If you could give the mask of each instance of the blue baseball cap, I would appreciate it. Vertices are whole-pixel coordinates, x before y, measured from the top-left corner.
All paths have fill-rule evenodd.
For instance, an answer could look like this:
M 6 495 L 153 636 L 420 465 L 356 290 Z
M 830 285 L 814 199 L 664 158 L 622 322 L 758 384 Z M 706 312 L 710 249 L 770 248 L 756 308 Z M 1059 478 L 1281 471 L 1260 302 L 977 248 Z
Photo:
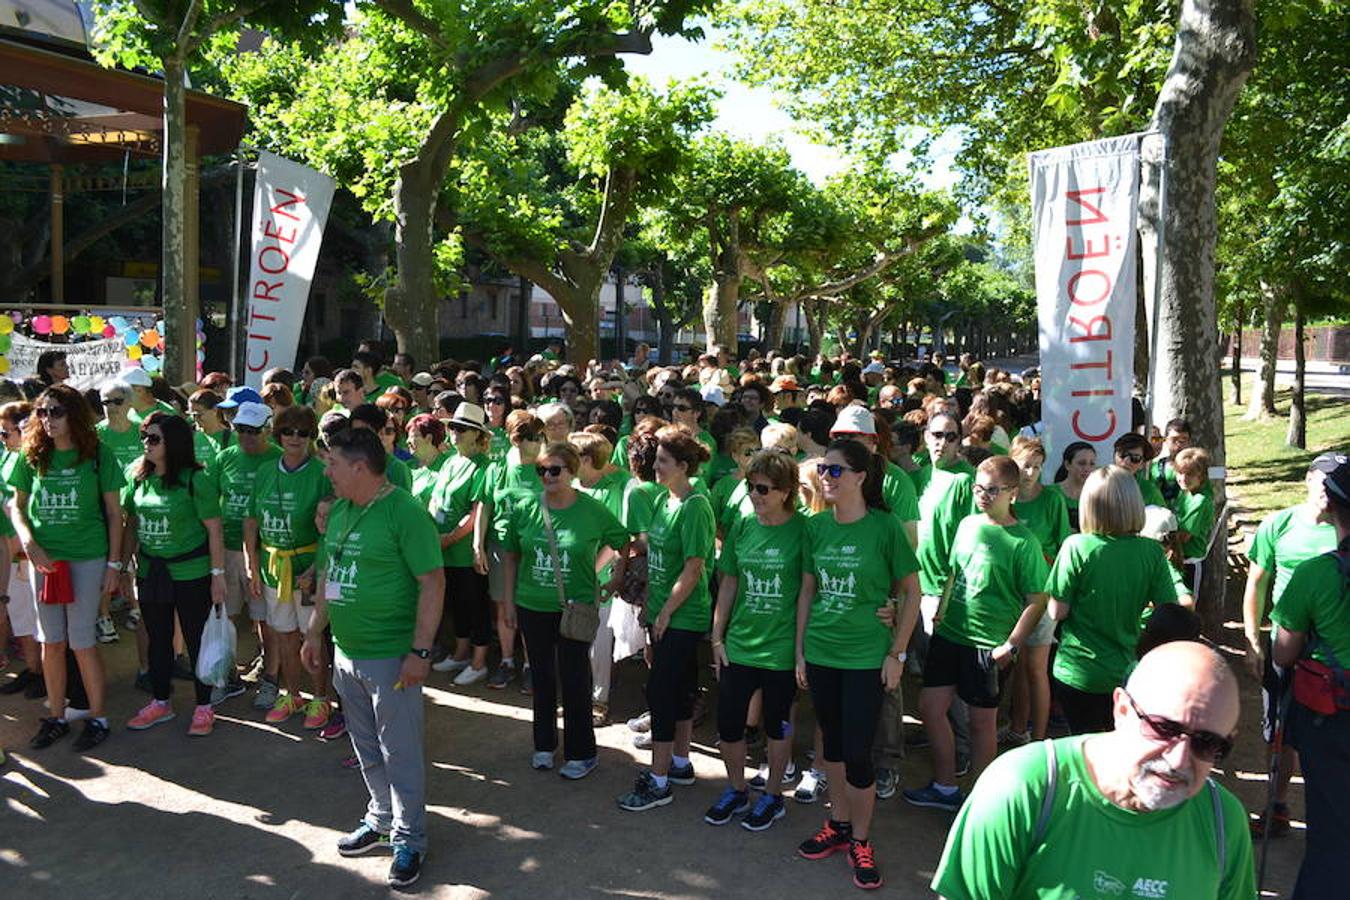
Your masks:
M 231 388 L 227 393 L 226 399 L 218 404 L 218 408 L 235 408 L 244 403 L 249 402 L 263 404 L 263 397 L 252 387 L 240 386 Z

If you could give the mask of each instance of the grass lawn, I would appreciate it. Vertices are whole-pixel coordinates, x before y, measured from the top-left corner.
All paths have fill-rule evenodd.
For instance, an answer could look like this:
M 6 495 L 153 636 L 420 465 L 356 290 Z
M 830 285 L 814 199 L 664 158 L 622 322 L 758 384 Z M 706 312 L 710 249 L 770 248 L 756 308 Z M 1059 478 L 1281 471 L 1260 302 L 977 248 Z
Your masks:
M 1281 417 L 1264 421 L 1244 421 L 1245 406 L 1241 407 L 1225 404 L 1225 419 L 1228 484 L 1239 496 L 1240 505 L 1249 511 L 1246 515 L 1257 521 L 1274 511 L 1301 502 L 1304 496 L 1303 481 L 1308 463 L 1319 453 L 1334 449 L 1350 450 L 1350 399 L 1312 394 L 1307 395 L 1307 451 L 1301 451 L 1285 445 L 1290 392 L 1278 391 L 1277 404 Z

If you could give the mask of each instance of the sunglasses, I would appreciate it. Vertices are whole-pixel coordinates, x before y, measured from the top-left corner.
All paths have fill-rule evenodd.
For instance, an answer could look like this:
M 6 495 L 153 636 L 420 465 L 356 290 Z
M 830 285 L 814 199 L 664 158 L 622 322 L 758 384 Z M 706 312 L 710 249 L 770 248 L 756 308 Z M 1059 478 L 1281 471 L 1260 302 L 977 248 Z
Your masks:
M 987 486 L 976 483 L 973 486 L 974 492 L 985 496 L 996 497 L 1002 493 L 1011 490 L 1010 487 L 994 485 L 995 486 Z
M 308 439 L 314 435 L 312 431 L 288 427 L 280 429 L 278 433 L 282 438 L 297 437 Z
M 125 398 L 117 397 L 115 398 L 103 398 L 102 402 L 104 406 L 123 406 L 126 402 Z
M 498 396 L 485 397 L 485 402 L 489 405 L 504 405 L 508 402 L 506 399 Z
M 1192 753 L 1200 760 L 1213 763 L 1221 761 L 1230 753 L 1233 747 L 1233 742 L 1230 738 L 1208 731 L 1189 729 L 1183 725 L 1167 718 L 1147 714 L 1142 711 L 1132 696 L 1125 692 L 1133 710 L 1143 726 L 1142 731 L 1145 736 L 1156 742 L 1170 744 L 1184 738 L 1189 740 Z
M 815 467 L 819 476 L 827 476 L 833 479 L 837 479 L 841 477 L 844 472 L 857 472 L 858 470 L 851 467 L 839 464 L 830 464 L 820 463 Z
M 387 425 L 381 428 L 381 433 L 387 435 L 397 435 L 400 430 L 396 427 L 391 425 Z
M 945 439 L 946 441 L 953 442 L 958 440 L 960 436 L 958 432 L 946 431 L 947 432 L 934 430 L 929 432 L 930 436 L 936 439 Z
M 536 465 L 535 470 L 538 476 L 542 478 L 546 475 L 550 477 L 559 477 L 566 467 L 562 465 Z
M 758 483 L 748 484 L 749 490 L 762 496 L 766 495 L 775 488 L 771 484 Z
M 260 435 L 263 430 L 259 427 L 239 424 L 235 424 L 234 430 L 241 435 L 248 435 L 253 436 Z
M 1133 464 L 1141 464 L 1144 460 L 1144 455 L 1137 453 L 1120 453 L 1120 458 Z
M 34 415 L 41 420 L 53 419 L 54 420 L 64 418 L 67 413 L 65 407 L 55 406 L 50 407 L 39 407 L 34 409 Z
M 693 411 L 694 408 L 690 405 L 686 404 L 676 404 L 671 408 L 675 411 L 684 412 L 688 412 Z
M 146 433 L 141 436 L 141 441 L 148 446 L 159 446 L 163 441 L 162 435 L 154 433 Z
M 461 434 L 469 431 L 472 429 L 462 425 L 452 423 L 448 425 L 448 429 L 455 434 Z

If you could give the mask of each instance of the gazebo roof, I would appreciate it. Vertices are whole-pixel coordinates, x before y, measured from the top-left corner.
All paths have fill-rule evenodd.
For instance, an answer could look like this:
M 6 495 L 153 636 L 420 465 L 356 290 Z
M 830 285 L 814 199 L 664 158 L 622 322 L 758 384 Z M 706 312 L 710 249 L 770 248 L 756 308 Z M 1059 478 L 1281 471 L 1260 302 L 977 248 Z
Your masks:
M 0 34 L 0 160 L 58 163 L 74 163 L 120 159 L 125 152 L 154 158 L 162 154 L 163 79 L 101 66 L 81 52 L 60 52 L 10 34 Z M 228 153 L 237 147 L 244 131 L 247 108 L 240 104 L 189 89 L 186 100 L 187 122 L 199 129 L 199 154 Z

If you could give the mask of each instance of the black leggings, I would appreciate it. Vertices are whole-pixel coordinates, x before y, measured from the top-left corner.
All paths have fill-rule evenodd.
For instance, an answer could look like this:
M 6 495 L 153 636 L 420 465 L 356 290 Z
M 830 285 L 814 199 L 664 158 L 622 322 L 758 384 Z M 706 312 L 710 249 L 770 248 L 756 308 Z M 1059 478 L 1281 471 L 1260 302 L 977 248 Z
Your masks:
M 744 738 L 748 710 L 754 691 L 763 689 L 763 725 L 766 735 L 773 740 L 782 740 L 786 735 L 786 727 L 795 693 L 795 673 L 790 670 L 780 671 L 731 663 L 720 669 L 717 724 L 719 737 L 723 742 L 736 743 Z
M 1113 700 L 1112 693 L 1098 694 L 1079 690 L 1052 678 L 1052 686 L 1054 697 L 1059 703 L 1070 730 L 1073 735 L 1110 731 L 1114 729 L 1114 719 L 1112 711 Z
M 533 691 L 533 738 L 535 751 L 553 751 L 557 748 L 556 707 L 560 682 L 564 714 L 564 757 L 568 760 L 587 760 L 596 756 L 596 745 L 591 714 L 591 697 L 592 683 L 588 643 L 563 638 L 559 632 L 561 613 L 545 613 L 518 607 L 518 620 L 531 664 Z
M 155 699 L 166 702 L 171 696 L 171 681 L 174 659 L 175 612 L 180 623 L 189 659 L 195 671 L 203 630 L 212 605 L 210 598 L 210 577 L 185 581 L 173 581 L 169 602 L 141 603 L 141 610 L 149 641 L 148 655 L 150 676 Z M 194 686 L 197 706 L 210 704 L 211 688 L 194 677 Z
M 875 775 L 871 752 L 884 694 L 880 669 L 851 670 L 815 665 L 807 662 L 807 676 L 818 723 L 822 731 L 824 759 L 830 763 L 844 763 L 848 785 L 864 790 L 874 785 Z
M 451 632 L 447 625 L 447 618 L 451 621 L 454 638 L 462 639 L 467 638 L 473 647 L 485 647 L 489 645 L 493 621 L 490 602 L 488 578 L 470 567 L 445 567 L 445 608 L 449 615 L 443 612 L 438 636 L 443 647 L 452 648 Z
M 651 733 L 653 741 L 665 743 L 674 741 L 676 723 L 692 719 L 698 678 L 697 663 L 697 651 L 703 632 L 668 628 L 661 640 L 653 645 L 651 666 L 646 693 L 652 724 Z

